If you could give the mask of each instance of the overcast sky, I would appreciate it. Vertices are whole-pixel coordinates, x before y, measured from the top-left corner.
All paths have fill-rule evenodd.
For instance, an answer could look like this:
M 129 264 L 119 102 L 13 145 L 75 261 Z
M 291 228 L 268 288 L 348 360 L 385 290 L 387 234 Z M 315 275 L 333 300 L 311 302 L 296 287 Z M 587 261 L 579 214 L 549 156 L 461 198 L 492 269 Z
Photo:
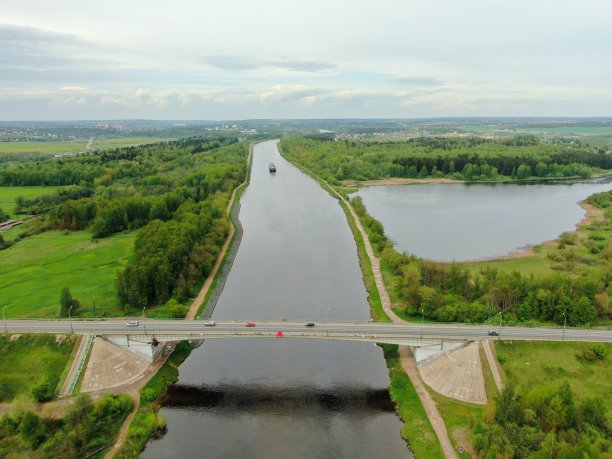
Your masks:
M 612 116 L 612 2 L 608 0 L 313 0 L 296 2 L 289 0 L 171 0 L 106 0 L 99 2 L 68 0 L 0 0 L 0 120 L 149 118 L 150 119 L 350 118 L 471 116 Z

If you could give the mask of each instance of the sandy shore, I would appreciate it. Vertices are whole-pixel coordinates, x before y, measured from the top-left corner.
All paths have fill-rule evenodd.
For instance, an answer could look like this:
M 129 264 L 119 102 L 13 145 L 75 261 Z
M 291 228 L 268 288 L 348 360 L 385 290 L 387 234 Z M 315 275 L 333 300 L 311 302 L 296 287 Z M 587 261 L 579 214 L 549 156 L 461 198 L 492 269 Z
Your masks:
M 466 183 L 462 180 L 454 180 L 447 178 L 426 178 L 422 179 L 414 178 L 390 178 L 386 179 L 382 179 L 362 181 L 343 181 L 342 186 L 353 187 L 380 186 L 381 185 L 402 185 L 425 184 L 451 184 Z
M 529 245 L 522 249 L 511 252 L 503 256 L 484 259 L 467 260 L 459 263 L 459 264 L 480 263 L 495 261 L 500 261 L 535 256 L 538 254 L 534 251 L 534 247 L 539 246 L 555 246 L 559 240 L 558 238 L 533 245 Z M 576 229 L 590 224 L 594 219 L 603 216 L 603 211 L 584 201 L 582 201 L 577 204 L 585 210 L 585 214 L 581 221 L 576 224 Z

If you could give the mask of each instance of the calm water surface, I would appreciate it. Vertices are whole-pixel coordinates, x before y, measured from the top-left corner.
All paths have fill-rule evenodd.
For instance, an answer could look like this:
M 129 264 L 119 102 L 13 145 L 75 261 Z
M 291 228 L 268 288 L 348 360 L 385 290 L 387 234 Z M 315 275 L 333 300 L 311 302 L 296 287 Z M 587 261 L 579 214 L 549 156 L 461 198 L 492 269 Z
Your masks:
M 362 198 L 370 214 L 382 223 L 388 236 L 393 240 L 398 250 L 407 252 L 429 259 L 441 261 L 461 261 L 502 256 L 525 247 L 554 239 L 562 232 L 573 230 L 586 212 L 577 203 L 591 194 L 611 190 L 610 177 L 597 183 L 549 184 L 436 184 L 393 186 L 376 186 L 363 188 L 358 193 Z
M 381 349 L 370 344 L 306 340 L 243 340 L 209 340 L 193 353 L 180 368 L 180 377 L 161 410 L 168 423 L 168 431 L 163 438 L 150 442 L 143 454 L 144 458 L 191 457 L 222 458 L 412 458 L 399 433 L 402 425 L 395 413 L 388 394 L 389 379 Z M 235 261 L 213 316 L 218 319 L 245 319 L 281 318 L 311 320 L 338 319 L 367 320 L 369 316 L 367 301 L 352 235 L 340 206 L 314 182 L 280 157 L 274 141 L 255 145 L 251 183 L 242 197 L 240 214 L 244 235 Z M 277 174 L 271 175 L 267 169 L 270 161 L 276 162 Z

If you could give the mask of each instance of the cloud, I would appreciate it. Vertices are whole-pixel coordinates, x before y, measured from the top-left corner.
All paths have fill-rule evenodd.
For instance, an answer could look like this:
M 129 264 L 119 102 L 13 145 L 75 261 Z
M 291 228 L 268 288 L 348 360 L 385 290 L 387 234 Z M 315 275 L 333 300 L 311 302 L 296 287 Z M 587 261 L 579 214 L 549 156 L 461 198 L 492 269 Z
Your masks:
M 316 59 L 304 58 L 294 59 L 285 57 L 265 59 L 234 54 L 203 54 L 198 61 L 219 69 L 226 70 L 253 70 L 263 68 L 277 68 L 290 71 L 303 72 L 322 72 L 331 70 L 337 67 L 335 64 L 325 61 Z
M 39 83 L 48 84 L 82 80 L 93 81 L 106 81 L 114 79 L 113 74 L 117 74 L 117 69 L 121 64 L 114 56 L 113 50 L 83 39 L 75 35 L 58 33 L 37 28 L 0 24 L 0 83 Z
M 444 84 L 445 82 L 437 78 L 429 76 L 414 76 L 410 77 L 399 77 L 393 78 L 389 81 L 399 85 L 416 86 L 439 86 Z

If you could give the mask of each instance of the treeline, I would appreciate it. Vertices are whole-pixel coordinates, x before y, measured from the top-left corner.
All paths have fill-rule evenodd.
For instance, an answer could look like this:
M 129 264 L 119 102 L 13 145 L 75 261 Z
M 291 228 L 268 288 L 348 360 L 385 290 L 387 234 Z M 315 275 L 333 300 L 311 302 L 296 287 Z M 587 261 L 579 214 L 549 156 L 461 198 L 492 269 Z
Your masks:
M 612 315 L 608 294 L 611 284 L 606 261 L 601 270 L 591 270 L 578 276 L 560 272 L 540 276 L 524 275 L 518 272 L 505 272 L 486 267 L 477 274 L 460 265 L 435 262 L 404 254 L 399 254 L 385 235 L 383 226 L 368 214 L 360 197 L 355 197 L 350 201 L 368 232 L 371 241 L 382 261 L 391 271 L 396 280 L 393 284 L 393 292 L 401 302 L 400 308 L 409 316 L 418 316 L 442 322 L 458 321 L 480 323 L 494 318 L 505 323 L 523 323 L 533 321 L 553 321 L 559 324 L 578 325 L 592 324 L 595 319 L 609 319 Z M 597 249 L 601 251 L 608 243 L 604 241 Z M 593 201 L 602 201 L 602 197 L 594 197 Z
M 108 185 L 112 182 L 122 179 L 141 179 L 168 171 L 188 170 L 199 162 L 203 158 L 201 154 L 237 143 L 238 139 L 233 137 L 227 138 L 212 137 L 212 138 L 197 137 L 175 141 L 113 149 L 81 154 L 72 157 L 50 158 L 39 158 L 35 161 L 17 161 L 0 165 L 0 186 L 38 186 L 85 185 Z
M 127 395 L 106 395 L 93 404 L 89 395 L 80 395 L 68 408 L 65 416 L 61 419 L 42 417 L 26 408 L 13 407 L 13 415 L 5 414 L 0 420 L 0 457 L 40 457 L 74 459 L 92 456 L 98 450 L 109 443 L 133 407 L 133 400 Z
M 520 389 L 509 384 L 496 399 L 494 417 L 489 422 L 478 420 L 475 425 L 472 438 L 473 446 L 482 458 L 498 458 L 502 459 L 523 458 L 607 458 L 612 448 L 612 427 L 606 407 L 606 402 L 601 398 L 587 396 L 578 401 L 567 381 L 558 386 L 526 386 Z
M 522 180 L 543 178 L 590 177 L 594 170 L 612 170 L 612 157 L 603 150 L 579 145 L 559 143 L 542 143 L 532 136 L 522 136 L 500 140 L 486 139 L 477 137 L 460 139 L 427 137 L 413 139 L 403 142 L 377 142 L 340 140 L 334 141 L 315 135 L 303 136 L 284 136 L 281 140 L 281 147 L 284 154 L 315 172 L 330 183 L 337 184 L 344 180 L 370 180 L 394 177 L 409 178 L 435 178 L 446 177 L 459 180 L 477 181 L 481 180 L 494 181 L 504 179 Z

